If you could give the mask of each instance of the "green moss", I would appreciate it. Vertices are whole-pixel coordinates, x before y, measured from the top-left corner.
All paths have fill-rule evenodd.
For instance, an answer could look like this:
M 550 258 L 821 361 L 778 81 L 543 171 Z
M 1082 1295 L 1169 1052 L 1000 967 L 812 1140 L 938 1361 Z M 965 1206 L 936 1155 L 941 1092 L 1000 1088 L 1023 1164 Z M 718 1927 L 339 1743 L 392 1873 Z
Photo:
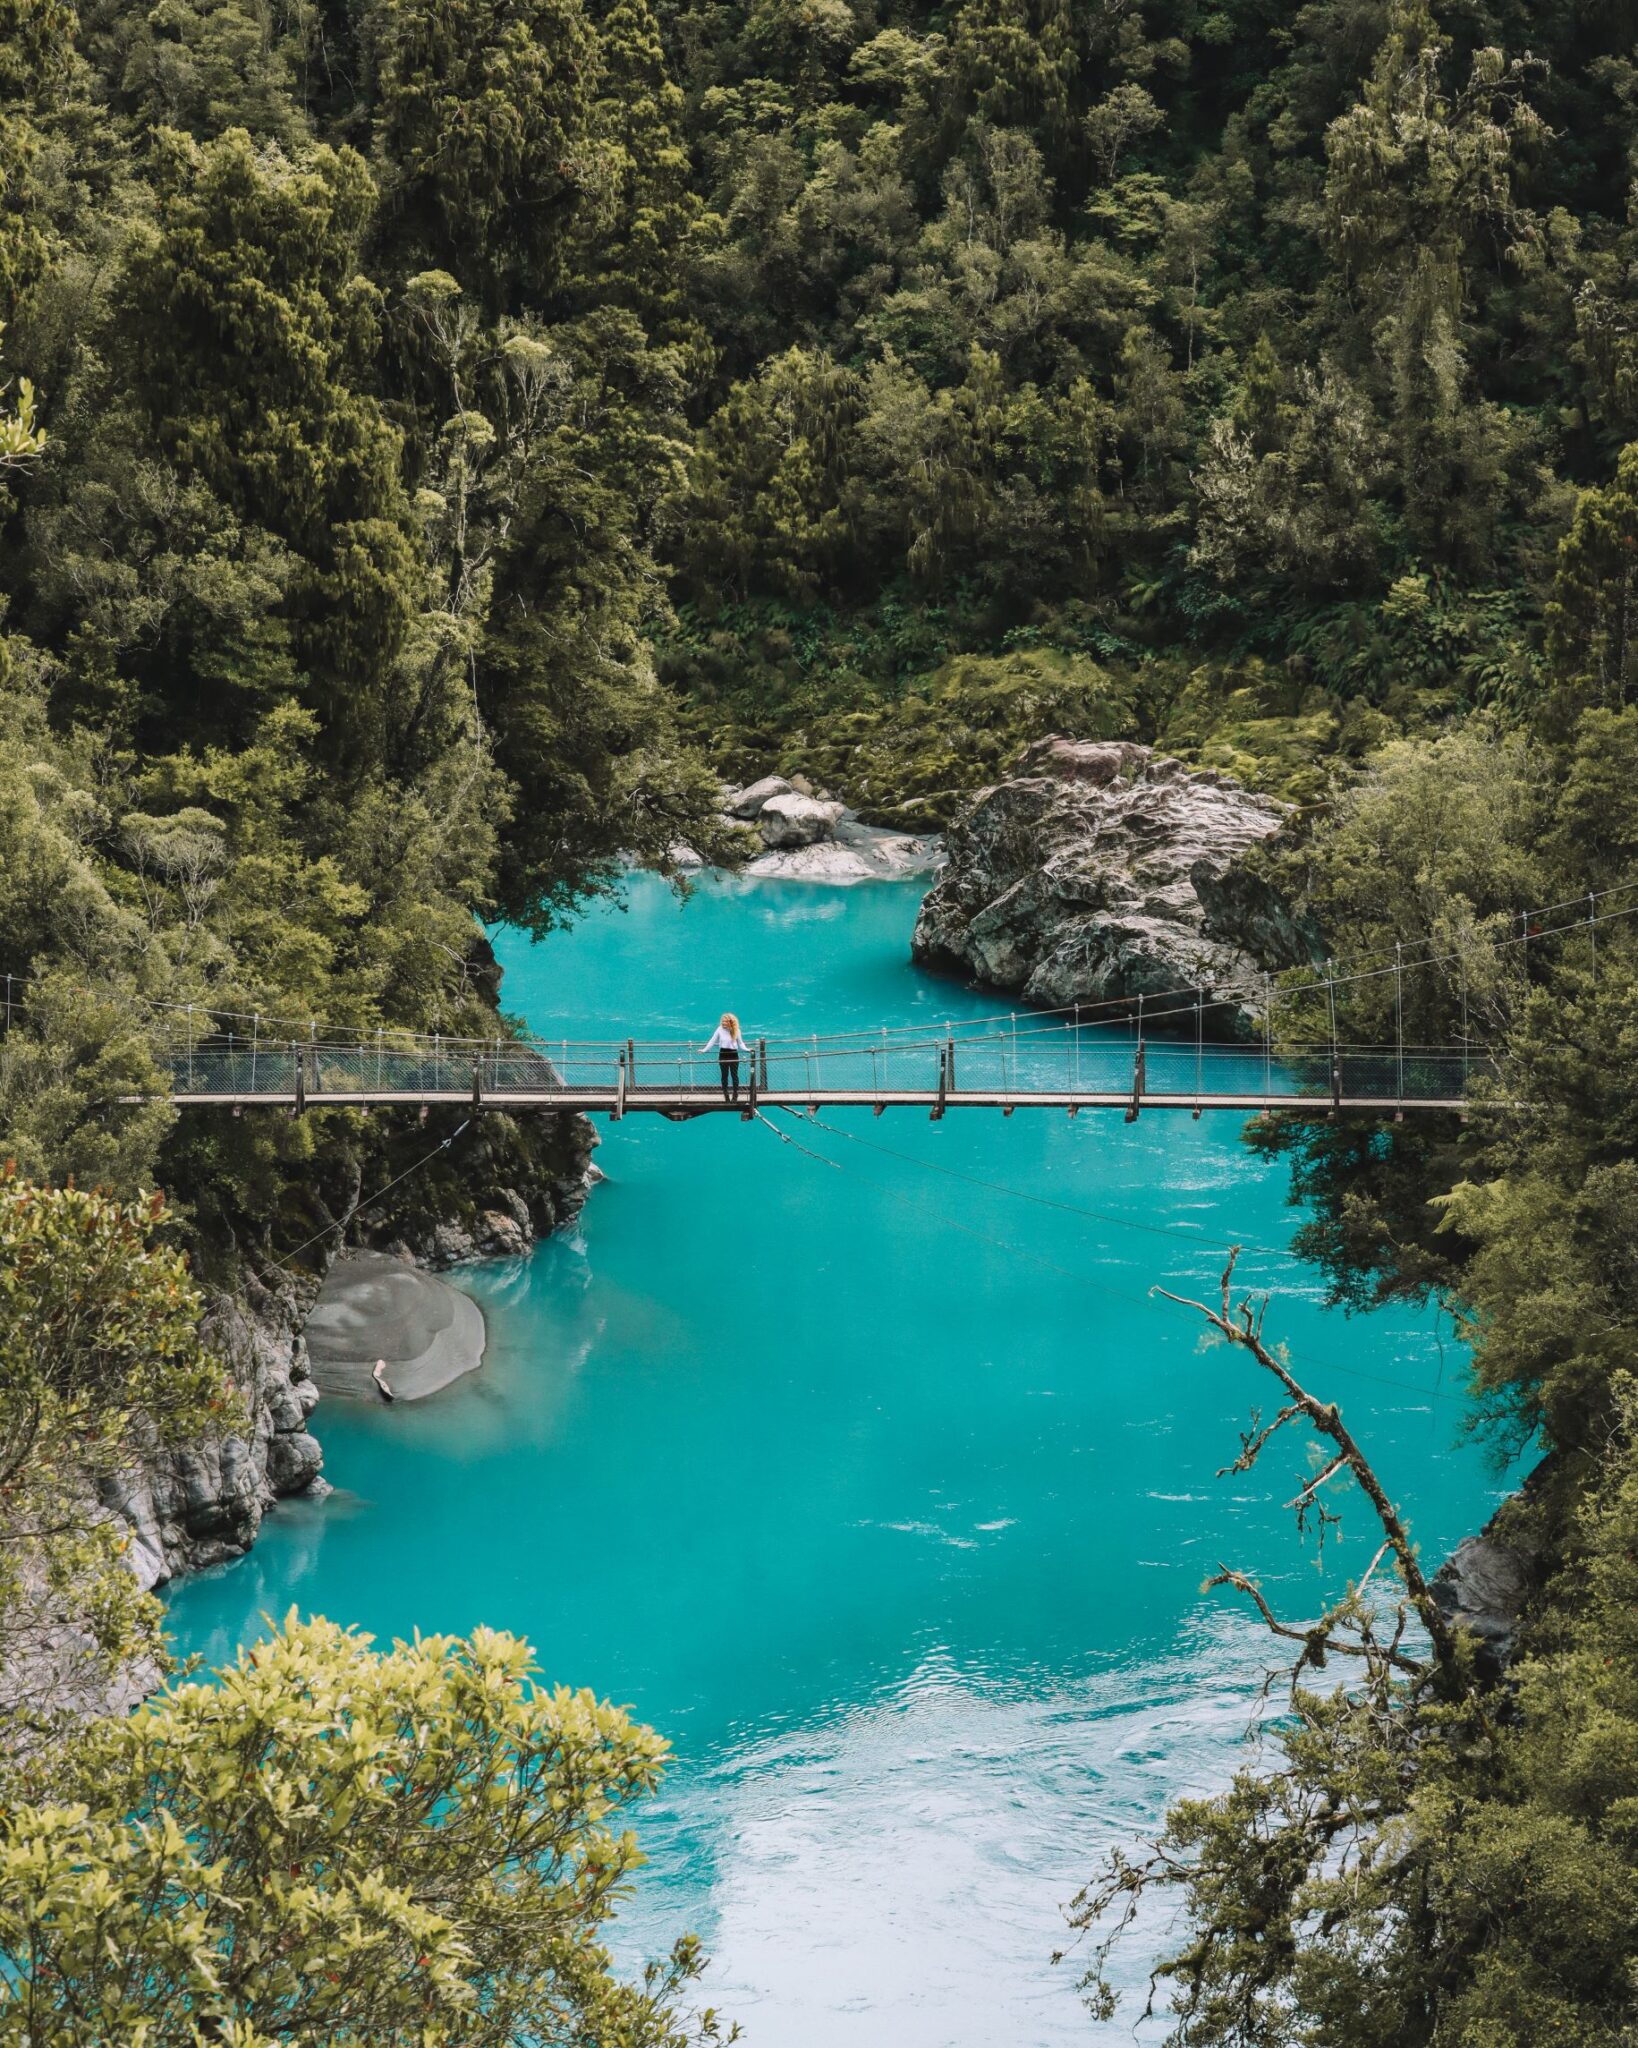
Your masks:
M 783 772 L 805 771 L 848 799 L 871 821 L 913 830 L 942 827 L 962 798 L 1005 774 L 1026 744 L 1048 732 L 1063 732 L 1078 738 L 1106 738 L 1129 733 L 1137 720 L 1131 683 L 1108 672 L 1087 655 L 1046 646 L 992 655 L 959 655 L 912 683 L 902 695 L 863 709 L 814 716 L 783 740 L 777 762 Z

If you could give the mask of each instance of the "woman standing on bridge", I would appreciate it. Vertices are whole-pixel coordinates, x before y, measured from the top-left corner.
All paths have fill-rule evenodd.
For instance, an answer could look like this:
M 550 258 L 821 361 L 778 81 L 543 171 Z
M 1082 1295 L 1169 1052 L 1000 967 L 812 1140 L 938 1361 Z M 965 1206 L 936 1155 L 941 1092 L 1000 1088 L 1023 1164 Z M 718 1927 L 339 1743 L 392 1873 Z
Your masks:
M 739 1094 L 740 1056 L 748 1050 L 742 1038 L 739 1020 L 733 1012 L 725 1012 L 713 1034 L 701 1050 L 707 1054 L 714 1049 L 718 1051 L 720 1080 L 723 1098 L 727 1102 L 737 1102 Z

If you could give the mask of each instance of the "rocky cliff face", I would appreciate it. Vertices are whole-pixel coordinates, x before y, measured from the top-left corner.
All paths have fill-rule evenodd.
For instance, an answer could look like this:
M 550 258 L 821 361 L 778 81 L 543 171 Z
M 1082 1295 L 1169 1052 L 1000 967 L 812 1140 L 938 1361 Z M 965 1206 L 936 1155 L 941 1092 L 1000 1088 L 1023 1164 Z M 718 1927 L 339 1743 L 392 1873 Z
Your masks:
M 260 1277 L 247 1270 L 234 1294 L 217 1297 L 206 1318 L 205 1338 L 227 1362 L 249 1408 L 246 1433 L 205 1441 L 175 1452 L 161 1449 L 104 1489 L 103 1503 L 131 1526 L 131 1567 L 144 1587 L 242 1555 L 254 1543 L 265 1514 L 279 1499 L 324 1490 L 322 1445 L 307 1425 L 320 1396 L 310 1372 L 303 1329 L 323 1272 L 298 1278 L 275 1268 Z M 331 1252 L 350 1234 L 431 1266 L 446 1266 L 481 1257 L 517 1254 L 578 1215 L 596 1171 L 590 1162 L 596 1135 L 584 1117 L 543 1116 L 525 1120 L 497 1115 L 439 1177 L 428 1177 L 415 1202 L 378 1228 L 336 1235 Z
M 520 1255 L 538 1240 L 572 1224 L 600 1175 L 591 1158 L 599 1141 L 588 1117 L 547 1112 L 515 1116 L 490 1110 L 467 1133 L 445 1167 L 427 1175 L 414 1192 L 414 1199 L 378 1223 L 362 1217 L 357 1243 L 439 1269 L 483 1258 Z
M 1320 957 L 1319 935 L 1245 863 L 1245 855 L 1280 831 L 1288 809 L 1212 771 L 1197 772 L 1136 742 L 1077 742 L 1052 736 L 1027 749 L 1012 777 L 976 795 L 947 833 L 948 865 L 923 906 L 911 944 L 914 958 L 1049 1007 L 1209 990 L 1245 1028 L 1258 1008 L 1265 972 Z
M 1548 1580 L 1550 1547 L 1542 1532 L 1539 1510 L 1551 1484 L 1557 1453 L 1549 1452 L 1526 1476 L 1518 1491 L 1503 1502 L 1480 1532 L 1463 1540 L 1434 1576 L 1430 1589 L 1448 1620 L 1471 1631 L 1478 1641 L 1477 1665 L 1481 1676 L 1494 1683 L 1506 1675 L 1517 1651 L 1520 1633 Z
M 321 1488 L 322 1449 L 306 1425 L 319 1396 L 308 1372 L 302 1327 L 315 1286 L 276 1272 L 268 1282 L 247 1275 L 239 1291 L 215 1301 L 204 1324 L 207 1341 L 227 1362 L 249 1409 L 246 1433 L 209 1440 L 175 1451 L 157 1449 L 143 1465 L 104 1488 L 104 1502 L 128 1523 L 133 1536 L 128 1561 L 146 1589 L 182 1573 L 239 1556 L 254 1542 L 264 1514 L 278 1498 Z

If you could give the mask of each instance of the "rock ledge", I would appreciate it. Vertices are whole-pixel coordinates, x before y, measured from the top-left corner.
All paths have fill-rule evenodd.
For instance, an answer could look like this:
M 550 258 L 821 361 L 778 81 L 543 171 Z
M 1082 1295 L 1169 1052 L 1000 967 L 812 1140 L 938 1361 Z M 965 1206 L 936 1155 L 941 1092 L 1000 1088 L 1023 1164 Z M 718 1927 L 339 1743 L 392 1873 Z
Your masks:
M 1245 1031 L 1259 1008 L 1265 973 L 1320 957 L 1320 937 L 1271 886 L 1244 865 L 1246 855 L 1280 831 L 1290 807 L 1250 792 L 1216 771 L 1194 771 L 1136 742 L 1081 742 L 1053 735 L 1028 747 L 1011 778 L 978 793 L 947 832 L 948 865 L 923 906 L 912 941 L 913 958 L 1050 1007 L 1208 990 L 1230 1008 L 1234 1029 Z

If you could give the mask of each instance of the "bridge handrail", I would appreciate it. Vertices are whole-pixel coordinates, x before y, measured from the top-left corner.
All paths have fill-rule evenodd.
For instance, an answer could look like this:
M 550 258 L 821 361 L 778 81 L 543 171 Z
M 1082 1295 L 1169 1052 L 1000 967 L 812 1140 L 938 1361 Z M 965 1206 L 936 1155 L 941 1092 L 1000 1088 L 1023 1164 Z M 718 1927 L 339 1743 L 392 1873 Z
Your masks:
M 188 1040 L 196 1051 L 248 1051 L 254 1043 L 271 1053 L 293 1049 L 332 1054 L 382 1053 L 402 1056 L 440 1053 L 450 1058 L 535 1057 L 546 1061 L 559 1052 L 615 1057 L 628 1049 L 668 1059 L 703 1057 L 696 1039 L 578 1039 L 541 1036 L 476 1038 L 404 1033 L 349 1037 L 261 1036 L 211 1032 Z M 1073 1024 L 1049 1031 L 1024 1029 L 984 1033 L 938 1030 L 916 1038 L 903 1038 L 886 1031 L 768 1037 L 762 1041 L 770 1054 L 801 1056 L 816 1045 L 820 1052 L 840 1056 L 866 1054 L 887 1044 L 894 1052 L 934 1051 L 954 1037 L 958 1045 L 1061 1043 Z M 1444 1055 L 1489 1056 L 1493 1049 L 1477 1039 L 1448 1042 L 1334 1039 L 1324 1037 L 1298 1040 L 1279 1038 L 1274 1045 L 1276 1059 L 1326 1053 Z M 1165 1032 L 1152 1041 L 1160 1047 L 1197 1047 L 1244 1056 L 1261 1050 L 1264 1040 L 1244 1037 L 1213 1038 Z M 1136 1041 L 1132 1033 L 1115 1042 L 1126 1046 Z

